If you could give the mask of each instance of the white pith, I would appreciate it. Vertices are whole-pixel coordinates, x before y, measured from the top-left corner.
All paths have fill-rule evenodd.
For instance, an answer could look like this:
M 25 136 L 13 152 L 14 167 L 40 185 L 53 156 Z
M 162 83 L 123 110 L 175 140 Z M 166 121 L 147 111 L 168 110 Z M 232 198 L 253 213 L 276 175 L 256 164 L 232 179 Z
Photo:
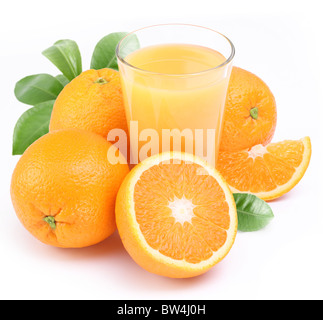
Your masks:
M 267 148 L 262 145 L 257 145 L 255 146 L 248 151 L 249 155 L 250 158 L 254 159 L 258 157 L 264 157 L 262 156 L 266 153 L 268 153 Z
M 186 199 L 184 195 L 181 199 L 175 197 L 173 201 L 169 203 L 168 207 L 172 210 L 172 214 L 175 219 L 175 221 L 180 223 L 183 225 L 185 222 L 192 223 L 192 219 L 194 216 L 194 209 L 196 206 L 191 202 L 193 201 Z

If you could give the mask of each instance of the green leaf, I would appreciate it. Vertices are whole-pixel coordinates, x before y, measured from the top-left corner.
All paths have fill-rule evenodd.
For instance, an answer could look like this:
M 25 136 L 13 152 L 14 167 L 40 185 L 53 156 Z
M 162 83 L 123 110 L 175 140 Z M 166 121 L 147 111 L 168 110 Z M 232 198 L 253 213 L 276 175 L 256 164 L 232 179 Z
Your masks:
M 62 74 L 59 74 L 61 75 L 57 75 L 55 78 L 63 85 L 64 88 L 70 81 Z
M 112 33 L 106 36 L 99 41 L 94 50 L 92 57 L 91 64 L 91 68 L 96 70 L 104 68 L 110 68 L 118 71 L 118 67 L 116 53 L 116 48 L 118 44 L 128 33 L 124 32 L 119 32 L 115 33 Z M 136 35 L 131 35 L 127 40 L 126 44 L 123 48 L 121 52 L 124 57 L 130 53 L 136 50 L 140 47 L 138 39 Z
M 55 100 L 44 102 L 26 111 L 19 119 L 16 125 L 14 130 L 13 141 L 13 155 L 22 155 L 25 151 L 31 144 L 49 131 L 49 125 L 51 114 Z
M 267 226 L 274 217 L 272 210 L 266 202 L 252 194 L 236 193 L 235 192 L 234 197 L 236 204 L 238 215 L 238 227 L 239 231 L 248 232 L 257 231 Z
M 19 101 L 29 105 L 35 105 L 47 101 L 51 100 L 55 100 L 63 88 L 63 85 L 54 77 L 48 74 L 38 74 L 36 75 L 28 76 L 24 78 L 17 82 L 14 92 L 16 97 Z
M 72 40 L 58 40 L 54 45 L 47 49 L 41 53 L 50 60 L 63 74 L 68 80 L 72 80 L 79 75 L 82 71 L 82 60 L 79 48 L 76 42 Z

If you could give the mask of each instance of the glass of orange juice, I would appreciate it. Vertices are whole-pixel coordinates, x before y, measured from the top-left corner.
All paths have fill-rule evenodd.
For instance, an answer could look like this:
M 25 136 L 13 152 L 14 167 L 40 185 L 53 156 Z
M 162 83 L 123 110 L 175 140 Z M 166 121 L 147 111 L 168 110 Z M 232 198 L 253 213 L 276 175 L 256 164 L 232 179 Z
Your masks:
M 232 67 L 232 62 L 235 52 L 234 45 L 227 37 L 211 29 L 198 26 L 179 24 L 168 24 L 148 27 L 132 32 L 120 41 L 116 51 L 121 78 L 123 94 L 130 135 L 131 147 L 131 163 L 135 164 L 154 154 L 166 151 L 181 151 L 195 154 L 202 157 L 215 166 L 218 155 L 227 89 Z

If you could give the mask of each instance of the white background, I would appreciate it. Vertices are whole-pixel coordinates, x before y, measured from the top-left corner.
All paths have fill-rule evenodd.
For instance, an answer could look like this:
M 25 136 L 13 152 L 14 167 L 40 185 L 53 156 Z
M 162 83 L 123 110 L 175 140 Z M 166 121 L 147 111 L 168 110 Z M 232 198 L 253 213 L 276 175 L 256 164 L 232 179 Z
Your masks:
M 176 1 L 172 0 L 154 1 L 129 0 L 63 1 L 12 1 L 0 3 L 0 72 L 1 111 L 0 122 L 1 139 L 0 178 L 0 299 L 276 299 L 323 299 L 323 292 L 322 181 L 322 87 L 322 11 L 319 6 L 321 1 L 283 1 L 239 1 L 222 0 Z M 227 258 L 208 273 L 197 278 L 185 280 L 168 279 L 150 274 L 136 265 L 124 250 L 117 234 L 98 245 L 90 248 L 75 250 L 64 250 L 46 246 L 36 240 L 20 225 L 12 207 L 9 193 L 11 174 L 19 157 L 11 156 L 12 135 L 15 122 L 27 107 L 16 100 L 13 93 L 15 82 L 27 75 L 39 73 L 60 73 L 40 53 L 59 39 L 69 38 L 77 41 L 83 56 L 83 70 L 88 69 L 93 48 L 102 37 L 111 32 L 131 31 L 149 24 L 179 22 L 197 24 L 213 28 L 227 35 L 236 46 L 236 56 L 234 64 L 255 73 L 267 83 L 276 97 L 278 109 L 278 126 L 274 140 L 298 139 L 309 134 L 313 144 L 312 160 L 307 173 L 298 186 L 287 195 L 271 203 L 276 219 L 265 229 L 255 233 L 238 233 L 236 243 Z

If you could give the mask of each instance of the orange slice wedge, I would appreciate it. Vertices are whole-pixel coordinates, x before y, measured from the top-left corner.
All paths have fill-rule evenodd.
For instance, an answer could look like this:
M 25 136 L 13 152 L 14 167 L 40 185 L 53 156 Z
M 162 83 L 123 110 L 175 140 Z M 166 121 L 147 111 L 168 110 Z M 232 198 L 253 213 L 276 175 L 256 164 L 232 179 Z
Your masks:
M 224 258 L 230 250 L 234 242 L 237 231 L 237 214 L 234 199 L 228 185 L 219 173 L 212 167 L 202 160 L 192 155 L 175 152 L 167 152 L 147 159 L 135 167 L 125 179 L 119 191 L 116 206 L 116 216 L 119 233 L 125 248 L 134 260 L 146 270 L 159 275 L 175 278 L 184 278 L 196 276 L 206 272 Z
M 230 187 L 232 192 L 237 193 L 242 192 L 254 194 L 264 200 L 271 200 L 279 197 L 290 191 L 301 179 L 304 175 L 308 167 L 311 156 L 311 142 L 309 136 L 297 141 L 289 140 L 281 142 L 268 144 L 267 146 L 257 145 L 250 149 L 238 152 L 224 152 L 220 153 L 217 165 L 217 168 L 226 180 Z

